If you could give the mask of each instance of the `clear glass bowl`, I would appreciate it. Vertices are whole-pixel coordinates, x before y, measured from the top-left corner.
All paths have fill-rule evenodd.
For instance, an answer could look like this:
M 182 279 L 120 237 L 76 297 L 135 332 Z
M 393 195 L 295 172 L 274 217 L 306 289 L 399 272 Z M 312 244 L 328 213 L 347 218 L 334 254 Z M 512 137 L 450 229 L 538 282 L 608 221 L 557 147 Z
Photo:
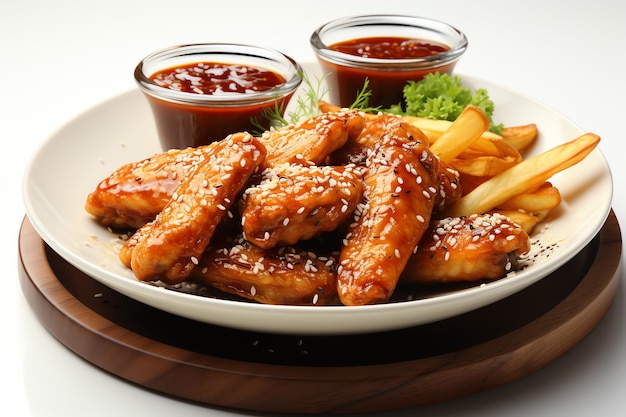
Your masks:
M 370 105 L 387 107 L 402 101 L 402 89 L 409 80 L 421 80 L 426 74 L 434 72 L 451 73 L 458 61 L 467 49 L 468 41 L 463 32 L 441 21 L 421 17 L 398 15 L 364 15 L 337 19 L 323 25 L 313 32 L 310 38 L 310 43 L 324 72 L 328 75 L 327 79 L 330 89 L 330 99 L 332 103 L 345 107 L 350 106 L 363 87 L 366 77 L 369 81 L 369 88 L 371 92 Z M 430 56 L 403 58 L 382 58 L 358 56 L 334 50 L 332 46 L 342 42 L 364 38 L 403 38 L 445 46 L 447 50 Z
M 225 137 L 231 133 L 258 130 L 254 120 L 263 125 L 268 121 L 261 113 L 267 109 L 284 109 L 302 81 L 301 76 L 302 70 L 299 64 L 288 56 L 276 50 L 250 45 L 218 43 L 207 43 L 175 46 L 152 53 L 142 60 L 137 66 L 134 73 L 135 79 L 141 90 L 147 98 L 153 113 L 162 149 L 197 147 Z M 199 94 L 171 89 L 154 82 L 151 78 L 155 73 L 172 68 L 201 62 L 248 66 L 277 73 L 283 78 L 284 82 L 264 91 L 222 94 Z

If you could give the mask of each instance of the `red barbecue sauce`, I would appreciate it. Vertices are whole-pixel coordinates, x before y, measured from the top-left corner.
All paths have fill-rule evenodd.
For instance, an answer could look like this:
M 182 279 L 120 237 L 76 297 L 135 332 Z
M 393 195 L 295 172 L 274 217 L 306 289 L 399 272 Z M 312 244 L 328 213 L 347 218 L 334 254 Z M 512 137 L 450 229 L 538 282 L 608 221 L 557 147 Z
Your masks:
M 164 150 L 174 148 L 197 147 L 223 138 L 232 133 L 259 130 L 250 120 L 256 119 L 261 124 L 268 122 L 261 114 L 264 109 L 273 109 L 284 102 L 284 108 L 292 95 L 275 100 L 271 99 L 259 104 L 247 104 L 228 106 L 198 105 L 172 102 L 160 99 L 153 96 L 148 96 L 159 132 L 161 145 Z M 153 74 L 150 78 L 153 82 L 165 88 L 193 94 L 219 96 L 225 98 L 265 91 L 286 82 L 281 75 L 269 70 L 241 65 L 212 62 L 201 62 L 169 68 Z
M 362 90 L 366 77 L 369 81 L 370 94 L 369 105 L 388 107 L 403 101 L 402 90 L 409 80 L 419 81 L 430 72 L 450 73 L 456 62 L 433 67 L 426 67 L 417 69 L 399 70 L 381 66 L 375 69 L 340 65 L 323 60 L 319 60 L 325 71 L 334 75 L 329 77 L 331 101 L 344 107 L 350 106 L 354 101 L 357 95 Z M 432 56 L 448 51 L 448 46 L 431 41 L 398 37 L 365 37 L 340 42 L 330 45 L 330 49 L 347 54 L 368 58 L 373 58 L 386 60 L 421 58 Z

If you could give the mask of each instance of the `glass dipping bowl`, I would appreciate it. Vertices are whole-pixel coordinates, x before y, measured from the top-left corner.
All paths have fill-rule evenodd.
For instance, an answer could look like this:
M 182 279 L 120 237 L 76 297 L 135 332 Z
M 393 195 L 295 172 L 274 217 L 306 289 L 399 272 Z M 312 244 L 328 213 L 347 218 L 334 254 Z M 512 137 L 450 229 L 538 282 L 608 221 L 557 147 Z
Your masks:
M 403 101 L 402 91 L 407 82 L 413 80 L 420 80 L 430 72 L 451 73 L 457 62 L 467 49 L 468 41 L 465 35 L 457 29 L 443 22 L 427 18 L 401 15 L 365 15 L 337 19 L 323 25 L 313 32 L 310 38 L 310 43 L 324 72 L 329 88 L 330 103 L 344 107 L 348 107 L 353 104 L 359 92 L 363 89 L 367 77 L 370 91 L 369 105 L 388 107 Z M 393 57 L 371 57 L 336 51 L 337 44 L 349 41 L 369 38 L 397 38 L 440 46 L 448 50 L 421 57 L 398 58 Z
M 273 112 L 277 110 L 282 114 L 285 108 L 302 81 L 302 70 L 299 64 L 288 56 L 276 50 L 251 45 L 218 43 L 208 43 L 176 46 L 155 52 L 147 56 L 136 66 L 134 74 L 136 81 L 150 104 L 156 125 L 162 150 L 201 146 L 223 138 L 232 133 L 246 131 L 251 133 L 259 130 L 258 123 L 265 128 L 269 128 L 269 120 L 262 113 L 267 110 Z M 207 94 L 177 90 L 156 82 L 151 78 L 158 72 L 179 68 L 199 63 L 250 67 L 254 69 L 273 72 L 281 77 L 280 83 L 263 91 L 253 91 L 249 88 L 234 92 L 247 82 L 237 77 L 232 91 L 221 90 Z

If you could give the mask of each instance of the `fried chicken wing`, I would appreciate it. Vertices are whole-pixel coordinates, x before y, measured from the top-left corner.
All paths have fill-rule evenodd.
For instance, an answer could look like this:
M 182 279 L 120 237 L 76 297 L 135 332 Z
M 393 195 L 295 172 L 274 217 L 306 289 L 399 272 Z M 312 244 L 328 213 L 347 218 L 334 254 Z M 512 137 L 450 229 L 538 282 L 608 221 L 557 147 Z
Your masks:
M 387 113 L 380 113 L 378 114 L 363 114 L 364 122 L 364 126 L 358 136 L 350 136 L 344 146 L 343 146 L 330 155 L 330 163 L 338 165 L 343 164 L 364 164 L 367 157 L 368 150 L 371 149 L 385 131 L 391 126 L 401 122 L 398 116 Z M 421 137 L 421 132 L 409 125 L 405 125 L 411 130 L 415 137 Z
M 509 218 L 498 213 L 487 214 L 448 218 L 433 221 L 420 242 L 418 251 L 410 258 L 401 277 L 401 282 L 424 283 L 438 283 L 462 281 L 490 280 L 500 278 L 514 270 L 518 257 L 530 251 L 530 239 L 526 232 Z
M 361 131 L 364 125 L 364 118 L 357 110 L 341 110 L 336 112 L 324 113 L 316 117 L 308 118 L 297 124 L 267 131 L 261 135 L 260 140 L 265 146 L 267 150 L 267 156 L 264 164 L 264 168 L 284 163 L 303 164 L 309 163 L 318 164 L 324 161 L 331 153 L 345 144 L 349 137 L 356 137 Z
M 85 207 L 86 211 L 95 217 L 102 225 L 117 228 L 138 228 L 153 220 L 168 202 L 174 191 L 189 174 L 196 169 L 196 165 L 207 157 L 207 151 L 205 147 L 170 151 L 158 154 L 144 160 L 127 164 L 114 171 L 110 176 L 99 183 L 94 191 L 89 194 L 86 200 Z
M 336 257 L 316 255 L 312 252 L 303 250 L 293 246 L 283 246 L 270 249 L 262 249 L 240 237 L 232 243 L 214 246 L 205 252 L 197 268 L 195 268 L 189 278 L 228 293 L 266 304 L 321 305 L 337 303 L 336 294 Z
M 364 177 L 365 187 L 364 196 L 366 200 L 361 210 L 357 210 L 358 219 L 346 237 L 345 244 L 340 253 L 340 265 L 338 269 L 338 294 L 342 303 L 348 305 L 374 304 L 387 301 L 396 287 L 400 275 L 429 224 L 437 190 L 437 180 L 439 172 L 439 161 L 429 150 L 426 144 L 413 138 L 411 131 L 402 124 L 397 124 L 387 130 L 376 143 L 368 156 Z
M 245 133 L 238 133 L 210 145 L 206 157 L 198 163 L 195 170 L 178 187 L 169 201 L 153 222 L 148 223 L 138 230 L 126 243 L 120 253 L 120 258 L 124 264 L 131 268 L 139 280 L 150 281 L 160 280 L 168 284 L 174 284 L 184 281 L 198 262 L 211 239 L 216 227 L 227 214 L 234 201 L 253 173 L 261 163 L 265 155 L 265 149 L 255 138 Z
M 362 198 L 363 189 L 361 169 L 351 165 L 333 167 L 329 166 L 306 166 L 287 164 L 281 164 L 263 171 L 263 180 L 257 185 L 249 188 L 243 194 L 241 215 L 243 232 L 248 240 L 262 248 L 269 248 L 279 245 L 291 245 L 301 240 L 308 240 L 320 233 L 334 230 L 350 216 Z

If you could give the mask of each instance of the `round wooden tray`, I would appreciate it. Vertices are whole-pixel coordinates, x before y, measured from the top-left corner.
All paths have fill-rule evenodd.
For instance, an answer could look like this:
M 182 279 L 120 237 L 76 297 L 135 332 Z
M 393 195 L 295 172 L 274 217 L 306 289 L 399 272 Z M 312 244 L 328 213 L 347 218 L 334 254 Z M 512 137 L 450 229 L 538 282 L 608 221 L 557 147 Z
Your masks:
M 435 323 L 392 332 L 346 336 L 295 336 L 252 333 L 204 324 L 166 313 L 130 299 L 104 286 L 71 266 L 45 244 L 25 217 L 20 233 L 19 244 L 20 279 L 24 294 L 39 320 L 59 340 L 75 353 L 103 369 L 127 380 L 158 392 L 201 403 L 248 410 L 295 413 L 344 413 L 381 411 L 411 407 L 453 399 L 507 383 L 540 369 L 576 345 L 593 330 L 609 308 L 619 285 L 622 247 L 620 227 L 612 211 L 601 231 L 581 253 L 556 272 L 523 291 L 497 303 L 463 315 Z

